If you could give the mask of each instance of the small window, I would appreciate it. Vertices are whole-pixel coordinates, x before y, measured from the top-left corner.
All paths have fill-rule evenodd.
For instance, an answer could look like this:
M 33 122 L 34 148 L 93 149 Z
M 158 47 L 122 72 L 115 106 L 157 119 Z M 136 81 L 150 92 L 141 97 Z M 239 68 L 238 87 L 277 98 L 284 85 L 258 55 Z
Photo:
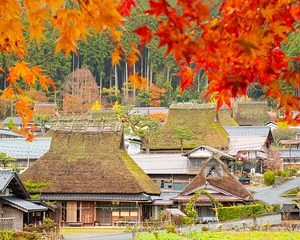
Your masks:
M 191 159 L 190 162 L 190 168 L 193 169 L 199 169 L 201 164 L 201 160 L 199 159 Z

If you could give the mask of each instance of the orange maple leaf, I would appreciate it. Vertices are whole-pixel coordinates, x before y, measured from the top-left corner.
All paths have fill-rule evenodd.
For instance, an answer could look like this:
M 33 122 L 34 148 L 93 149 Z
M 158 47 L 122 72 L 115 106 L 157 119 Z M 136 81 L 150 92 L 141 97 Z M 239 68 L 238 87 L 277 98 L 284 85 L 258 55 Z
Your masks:
M 131 84 L 135 87 L 139 89 L 144 89 L 146 85 L 147 81 L 146 79 L 142 77 L 135 74 L 131 74 L 133 75 L 129 75 L 129 79 Z
M 114 48 L 112 55 L 112 65 L 118 64 L 119 65 L 121 59 L 120 55 L 121 53 L 120 54 L 120 49 L 118 46 Z

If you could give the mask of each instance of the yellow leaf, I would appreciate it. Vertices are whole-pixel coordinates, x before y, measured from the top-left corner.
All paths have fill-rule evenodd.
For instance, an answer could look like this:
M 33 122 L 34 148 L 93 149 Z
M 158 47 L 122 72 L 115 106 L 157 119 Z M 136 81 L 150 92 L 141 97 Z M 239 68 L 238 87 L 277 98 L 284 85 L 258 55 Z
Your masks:
M 135 74 L 131 75 L 129 75 L 129 79 L 132 85 L 137 88 L 140 89 L 144 89 L 146 85 L 147 81 L 146 79 L 142 77 Z
M 113 52 L 112 55 L 112 65 L 119 64 L 119 63 L 121 59 L 120 55 L 120 51 L 119 47 L 115 47 Z
M 101 109 L 101 105 L 98 100 L 92 105 L 91 110 L 100 110 Z

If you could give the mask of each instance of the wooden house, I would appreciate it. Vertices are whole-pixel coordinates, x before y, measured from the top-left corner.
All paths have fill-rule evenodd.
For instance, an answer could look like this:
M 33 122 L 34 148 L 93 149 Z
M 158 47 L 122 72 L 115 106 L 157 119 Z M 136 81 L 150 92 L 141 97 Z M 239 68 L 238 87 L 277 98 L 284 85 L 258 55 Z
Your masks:
M 24 224 L 28 224 L 42 222 L 43 219 L 48 208 L 34 203 L 30 201 L 30 197 L 24 186 L 19 178 L 17 174 L 14 170 L 0 170 L 0 230 L 11 229 L 18 231 L 22 231 Z
M 164 125 L 161 130 L 159 137 L 154 137 L 149 139 L 149 144 L 143 147 L 146 151 L 155 152 L 181 152 L 181 148 L 188 150 L 194 149 L 200 145 L 204 145 L 223 150 L 227 149 L 230 143 L 228 135 L 223 126 L 237 126 L 237 124 L 231 116 L 231 112 L 226 108 L 220 109 L 218 115 L 216 113 L 216 106 L 213 104 L 203 104 L 183 103 L 181 104 L 174 104 L 170 106 L 168 117 Z M 183 140 L 183 146 L 181 146 L 181 141 L 177 139 L 174 131 L 177 126 L 182 126 L 188 129 L 193 134 L 190 140 Z
M 160 190 L 157 186 L 138 166 L 124 150 L 123 137 L 121 127 L 117 124 L 104 124 L 87 125 L 82 128 L 75 121 L 69 125 L 69 129 L 57 126 L 57 128 L 52 130 L 52 141 L 49 151 L 22 174 L 22 179 L 31 180 L 35 182 L 44 181 L 49 182 L 48 186 L 40 190 L 41 195 L 40 199 L 46 201 L 55 201 L 57 206 L 56 219 L 63 225 L 71 226 L 72 225 L 81 226 L 133 224 L 143 220 L 143 216 L 148 212 L 144 205 L 152 201 L 152 197 L 160 194 Z
M 138 154 L 131 154 L 131 156 L 136 163 L 147 173 L 152 180 L 156 182 L 161 189 L 177 191 L 183 190 L 196 176 L 201 168 L 202 164 L 208 159 L 213 156 L 218 156 L 226 164 L 229 169 L 231 169 L 235 160 L 236 159 L 223 151 L 205 145 L 201 145 L 196 148 L 185 153 L 154 153 L 146 154 L 142 153 Z
M 192 196 L 200 190 L 204 190 L 210 194 L 212 198 L 213 198 L 224 206 L 229 206 L 235 204 L 243 204 L 254 200 L 252 195 L 238 180 L 238 179 L 227 170 L 227 166 L 217 157 L 213 156 L 206 161 L 202 166 L 198 174 L 194 179 L 177 197 L 173 198 L 181 207 L 185 206 Z M 196 207 L 198 212 L 199 217 L 208 216 L 214 216 L 213 208 L 213 204 L 208 196 L 201 194 L 197 199 L 196 203 Z
M 267 126 L 226 126 L 225 129 L 229 135 L 230 143 L 227 153 L 235 157 L 239 160 L 243 162 L 243 169 L 247 172 L 251 172 L 253 168 L 256 173 L 263 173 L 263 161 L 268 158 L 268 156 L 272 142 L 274 141 L 272 133 L 271 128 Z

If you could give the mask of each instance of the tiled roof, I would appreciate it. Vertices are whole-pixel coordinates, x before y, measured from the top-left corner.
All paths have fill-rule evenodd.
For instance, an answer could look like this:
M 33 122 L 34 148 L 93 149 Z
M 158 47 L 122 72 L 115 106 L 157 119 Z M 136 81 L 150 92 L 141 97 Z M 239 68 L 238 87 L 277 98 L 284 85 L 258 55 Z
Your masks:
M 26 159 L 28 158 L 33 159 L 37 159 L 44 155 L 44 154 L 49 150 L 51 142 L 51 138 L 34 138 L 33 142 L 29 142 L 24 138 L 4 138 L 0 139 L 0 152 L 1 152 L 5 153 L 14 158 L 19 159 Z
M 10 118 L 11 120 L 12 118 L 14 125 L 20 126 L 18 125 L 22 125 L 22 119 L 19 117 L 8 117 L 2 122 L 5 126 L 6 125 L 10 122 Z
M 182 154 L 132 154 L 131 157 L 136 163 L 145 172 L 148 174 L 187 174 L 188 172 L 188 159 L 186 156 L 182 156 Z
M 24 186 L 19 178 L 19 177 L 15 171 L 16 170 L 0 170 L 0 193 L 4 191 L 8 186 L 13 189 L 14 194 L 19 197 L 25 198 L 25 199 L 29 198 L 29 195 Z
M 4 135 L 18 137 L 23 137 L 21 135 L 12 131 L 8 129 L 0 129 L 0 135 Z
M 231 138 L 231 136 L 245 136 L 249 137 L 251 136 L 266 137 L 268 136 L 271 130 L 271 128 L 267 126 L 226 126 L 225 129 Z
M 12 179 L 13 179 L 14 175 L 12 171 L 13 170 L 1 170 L 0 173 L 0 193 L 4 191 Z
M 82 201 L 103 201 L 107 200 L 120 201 L 148 201 L 152 198 L 148 195 L 143 193 L 139 194 L 74 194 L 70 193 L 66 194 L 61 194 L 57 193 L 59 194 L 42 194 L 40 198 L 41 200 L 48 201 L 61 201 L 65 200 Z
M 282 149 L 284 150 L 280 150 L 282 158 L 300 158 L 300 149 Z
M 230 137 L 230 144 L 229 148 L 228 153 L 232 155 L 236 155 L 239 151 L 263 151 L 264 153 L 264 146 L 266 142 L 267 138 L 265 137 L 257 137 L 253 136 L 249 137 L 239 136 L 234 136 Z
M 281 207 L 281 212 L 284 213 L 299 212 L 300 212 L 300 211 L 299 207 L 295 204 L 283 204 L 282 209 Z
M 26 200 L 10 196 L 2 196 L 4 197 L 0 197 L 0 198 L 5 200 L 5 202 L 11 206 L 16 208 L 24 212 L 31 212 L 42 211 L 46 211 L 49 209 L 43 206 L 39 205 L 38 205 Z

